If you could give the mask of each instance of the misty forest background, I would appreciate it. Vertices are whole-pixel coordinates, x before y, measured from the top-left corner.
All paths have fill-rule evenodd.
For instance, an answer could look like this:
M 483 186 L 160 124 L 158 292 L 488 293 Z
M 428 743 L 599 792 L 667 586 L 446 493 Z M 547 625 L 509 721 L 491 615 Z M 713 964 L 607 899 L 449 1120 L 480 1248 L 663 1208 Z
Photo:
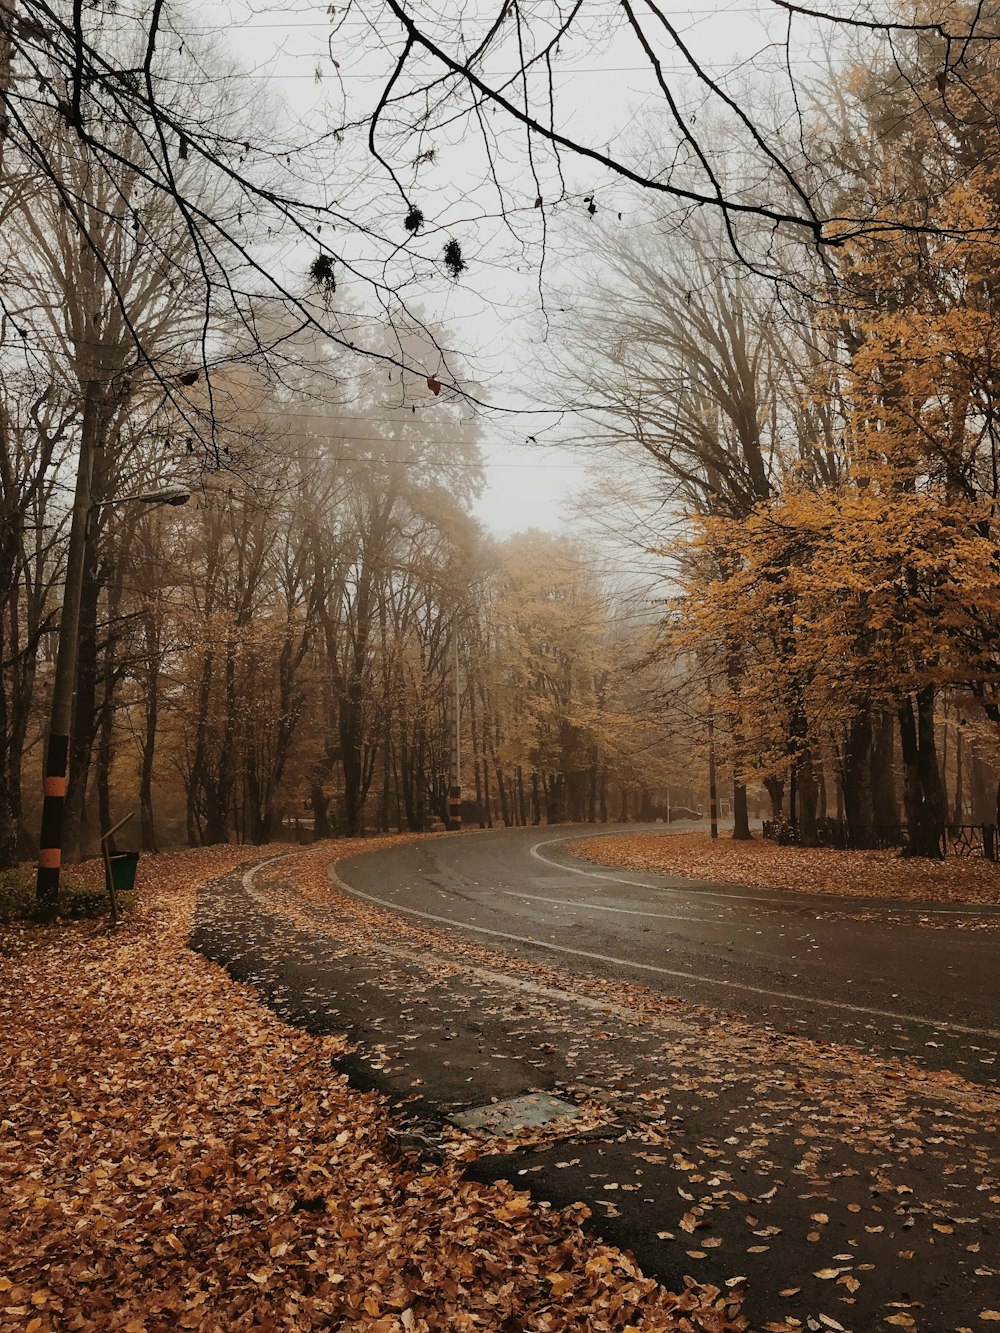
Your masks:
M 830 214 L 895 218 L 822 251 L 786 241 L 760 218 L 743 226 L 767 233 L 767 269 L 736 253 L 724 219 L 697 212 L 669 227 L 639 190 L 626 222 L 591 202 L 577 210 L 547 303 L 547 338 L 532 345 L 534 391 L 558 410 L 559 441 L 588 450 L 592 482 L 564 536 L 532 531 L 499 541 L 474 516 L 487 418 L 471 399 L 415 369 L 461 342 L 454 330 L 398 307 L 359 357 L 350 347 L 360 285 L 299 242 L 283 251 L 291 297 L 262 294 L 243 275 L 240 237 L 281 232 L 273 216 L 252 216 L 181 141 L 174 168 L 205 217 L 223 218 L 212 285 L 187 211 L 133 165 L 147 152 L 146 126 L 107 121 L 99 159 L 66 111 L 24 96 L 18 113 L 31 132 L 32 155 L 13 137 L 4 145 L 0 215 L 0 866 L 35 853 L 43 751 L 81 420 L 93 413 L 99 440 L 84 588 L 65 835 L 69 857 L 94 852 L 100 829 L 136 808 L 143 848 L 288 836 L 421 828 L 445 817 L 455 761 L 455 692 L 460 693 L 464 822 L 483 825 L 665 818 L 672 807 L 706 810 L 709 736 L 740 837 L 753 817 L 783 815 L 811 842 L 826 818 L 844 821 L 862 846 L 883 826 L 907 824 L 911 852 L 936 856 L 945 824 L 996 823 L 1000 711 L 997 382 L 1000 374 L 1000 64 L 984 14 L 956 69 L 933 31 L 901 36 L 891 61 L 858 32 L 805 112 L 800 170 Z M 221 46 L 190 37 L 158 95 L 177 122 L 201 125 L 250 159 L 266 110 Z M 166 480 L 193 490 L 185 508 L 109 502 L 157 488 Z M 460 286 L 473 259 L 453 251 L 439 278 Z

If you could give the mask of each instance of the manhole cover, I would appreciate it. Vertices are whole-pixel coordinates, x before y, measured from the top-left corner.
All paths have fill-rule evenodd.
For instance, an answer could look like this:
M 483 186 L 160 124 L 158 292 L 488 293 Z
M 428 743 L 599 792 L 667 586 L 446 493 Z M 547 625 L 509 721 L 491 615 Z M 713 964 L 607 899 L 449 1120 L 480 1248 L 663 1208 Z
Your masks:
M 478 1129 L 488 1133 L 501 1135 L 515 1133 L 522 1128 L 542 1126 L 555 1119 L 582 1115 L 582 1109 L 548 1094 L 538 1093 L 520 1096 L 469 1109 L 448 1117 L 451 1123 L 465 1129 Z

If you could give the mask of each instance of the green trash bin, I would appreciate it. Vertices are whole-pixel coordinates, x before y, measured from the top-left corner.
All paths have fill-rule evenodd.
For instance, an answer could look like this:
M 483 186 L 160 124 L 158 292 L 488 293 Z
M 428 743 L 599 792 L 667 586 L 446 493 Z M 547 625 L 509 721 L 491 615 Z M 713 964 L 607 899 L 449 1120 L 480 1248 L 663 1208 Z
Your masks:
M 123 892 L 132 891 L 135 885 L 136 868 L 139 858 L 139 852 L 126 852 L 110 856 L 111 879 L 114 890 Z

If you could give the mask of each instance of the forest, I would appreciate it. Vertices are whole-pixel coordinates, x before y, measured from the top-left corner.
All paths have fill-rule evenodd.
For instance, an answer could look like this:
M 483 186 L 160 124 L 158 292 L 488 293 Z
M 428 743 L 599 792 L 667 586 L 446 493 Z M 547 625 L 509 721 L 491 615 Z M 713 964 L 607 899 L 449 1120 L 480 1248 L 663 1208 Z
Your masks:
M 665 228 L 649 199 L 637 198 L 626 229 L 589 197 L 572 234 L 580 262 L 557 296 L 535 366 L 538 400 L 557 405 L 564 443 L 590 445 L 616 481 L 596 480 L 601 536 L 578 514 L 563 536 L 531 531 L 499 541 L 473 516 L 489 423 L 477 397 L 420 370 L 457 339 L 404 305 L 357 356 L 344 312 L 360 302 L 351 274 L 299 254 L 281 300 L 235 278 L 248 219 L 182 137 L 176 165 L 184 195 L 138 167 L 151 151 L 148 126 L 107 118 L 97 151 L 71 116 L 25 98 L 19 112 L 31 135 L 5 143 L 0 221 L 0 865 L 33 856 L 69 539 L 85 441 L 89 482 L 64 844 L 68 860 L 93 851 L 101 830 L 135 807 L 144 848 L 419 829 L 449 822 L 448 790 L 461 784 L 465 825 L 669 818 L 672 806 L 706 810 L 709 750 L 743 838 L 761 813 L 786 821 L 806 844 L 836 820 L 860 847 L 905 824 L 911 854 L 938 856 L 946 826 L 997 823 L 998 450 L 998 61 L 985 17 L 959 52 L 935 29 L 902 33 L 889 60 L 859 35 L 820 98 L 800 109 L 800 180 L 828 218 L 823 244 L 805 248 L 771 217 L 753 217 L 734 241 L 728 213 Z M 174 125 L 215 119 L 236 143 L 245 106 L 216 104 L 212 86 L 179 79 L 166 97 Z M 190 202 L 229 220 L 209 260 Z M 466 260 L 446 248 L 451 282 L 461 283 Z

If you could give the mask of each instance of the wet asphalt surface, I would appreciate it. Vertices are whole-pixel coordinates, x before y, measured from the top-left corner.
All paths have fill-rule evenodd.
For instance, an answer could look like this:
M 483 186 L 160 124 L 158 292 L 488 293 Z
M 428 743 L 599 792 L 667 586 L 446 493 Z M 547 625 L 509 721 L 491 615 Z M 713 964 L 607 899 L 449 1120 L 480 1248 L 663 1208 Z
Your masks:
M 923 906 L 742 888 L 589 865 L 569 856 L 565 845 L 594 831 L 583 826 L 576 830 L 519 829 L 434 840 L 340 863 L 337 876 L 347 890 L 454 931 L 525 957 L 542 958 L 575 972 L 626 980 L 798 1031 L 822 1041 L 848 1043 L 883 1054 L 904 1054 L 929 1067 L 952 1069 L 971 1079 L 992 1082 L 1000 1067 L 1000 937 L 989 932 L 927 929 L 918 919 L 952 924 L 960 916 L 1000 921 L 1000 909 L 962 909 L 932 904 Z M 875 919 L 852 920 L 861 911 Z
M 340 862 L 336 874 L 351 898 L 299 899 L 278 864 L 217 881 L 202 894 L 193 945 L 249 983 L 287 1020 L 313 1032 L 347 1032 L 354 1049 L 336 1063 L 356 1086 L 381 1090 L 399 1116 L 401 1148 L 434 1155 L 451 1113 L 524 1093 L 548 1092 L 592 1112 L 583 1133 L 566 1120 L 560 1139 L 487 1152 L 464 1168 L 472 1179 L 505 1178 L 558 1206 L 583 1200 L 601 1237 L 635 1253 L 645 1270 L 676 1290 L 686 1274 L 721 1285 L 744 1276 L 752 1327 L 864 1330 L 905 1326 L 928 1333 L 983 1327 L 981 1312 L 1000 1309 L 1000 1171 L 996 1147 L 996 935 L 915 926 L 920 911 L 707 885 L 574 863 L 558 843 L 570 830 L 532 829 L 434 839 Z M 861 908 L 875 920 L 849 920 Z

